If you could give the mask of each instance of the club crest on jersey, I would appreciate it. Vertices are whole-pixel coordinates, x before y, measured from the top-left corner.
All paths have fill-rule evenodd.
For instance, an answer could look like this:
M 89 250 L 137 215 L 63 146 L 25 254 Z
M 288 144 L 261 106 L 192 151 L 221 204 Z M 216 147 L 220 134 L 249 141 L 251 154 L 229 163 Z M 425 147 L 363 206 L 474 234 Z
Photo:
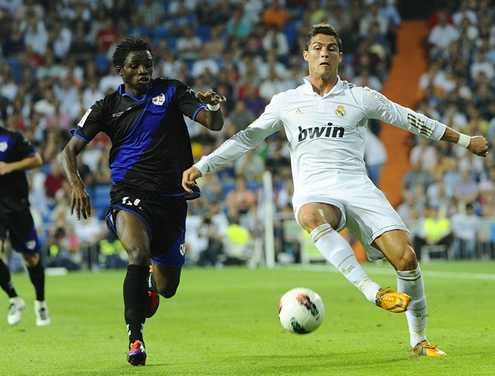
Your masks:
M 78 123 L 77 125 L 82 128 L 84 126 L 85 122 L 89 115 L 92 110 L 90 107 L 85 113 Z
M 339 105 L 339 107 L 338 105 L 335 111 L 335 114 L 340 117 L 342 117 L 346 116 L 346 111 L 343 105 Z
M 8 148 L 8 143 L 5 141 L 1 142 L 0 143 L 0 152 L 5 152 Z
M 164 104 L 165 100 L 166 99 L 164 94 L 162 93 L 157 96 L 152 98 L 152 103 L 156 105 L 161 106 Z
M 36 241 L 35 240 L 31 240 L 25 243 L 25 244 L 28 249 L 31 250 L 35 249 L 36 245 Z

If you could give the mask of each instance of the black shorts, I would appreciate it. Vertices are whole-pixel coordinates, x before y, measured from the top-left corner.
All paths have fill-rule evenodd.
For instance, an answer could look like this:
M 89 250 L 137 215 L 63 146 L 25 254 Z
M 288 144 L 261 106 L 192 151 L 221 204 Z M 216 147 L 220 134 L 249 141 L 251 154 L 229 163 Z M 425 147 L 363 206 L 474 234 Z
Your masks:
M 24 253 L 40 253 L 41 249 L 40 243 L 31 213 L 29 208 L 12 213 L 4 213 L 0 214 L 0 239 L 4 241 L 9 237 L 12 246 L 17 252 Z
M 164 196 L 127 188 L 119 188 L 113 187 L 110 193 L 110 207 L 106 215 L 107 225 L 109 229 L 117 235 L 115 225 L 115 216 L 119 210 L 124 210 L 133 213 L 143 220 L 147 228 L 151 240 L 150 251 L 152 260 L 157 264 L 172 267 L 182 267 L 185 260 L 185 226 L 187 211 L 187 202 L 183 196 Z

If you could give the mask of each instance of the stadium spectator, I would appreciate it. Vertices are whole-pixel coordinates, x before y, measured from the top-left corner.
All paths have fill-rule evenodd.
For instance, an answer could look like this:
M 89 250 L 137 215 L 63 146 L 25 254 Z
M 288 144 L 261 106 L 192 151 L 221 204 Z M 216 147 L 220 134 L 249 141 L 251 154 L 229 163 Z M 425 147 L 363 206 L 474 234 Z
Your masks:
M 239 95 L 239 99 L 245 102 L 246 108 L 253 112 L 257 118 L 261 114 L 267 102 L 261 97 L 257 88 L 251 82 L 247 82 L 244 88 L 244 94 Z
M 393 2 L 388 0 L 379 0 L 378 7 L 378 12 L 387 19 L 388 25 L 386 36 L 388 46 L 389 46 L 392 55 L 396 53 L 397 49 L 397 33 L 402 21 L 401 15 Z
M 202 43 L 199 37 L 195 33 L 192 25 L 189 24 L 185 26 L 184 33 L 178 37 L 176 49 L 180 59 L 192 65 L 195 60 L 198 59 L 201 48 Z
M 231 12 L 228 20 L 226 24 L 226 33 L 229 38 L 237 40 L 241 42 L 245 41 L 251 33 L 252 29 L 251 25 L 244 17 L 242 4 L 238 3 Z
M 369 177 L 374 184 L 378 187 L 380 183 L 382 172 L 383 167 L 388 158 L 387 152 L 385 147 L 383 143 L 377 135 L 373 132 L 368 127 L 366 133 L 366 139 L 364 151 L 364 158 L 366 165 L 366 170 Z
M 457 10 L 452 14 L 452 18 L 454 25 L 459 26 L 462 24 L 465 19 L 468 19 L 470 23 L 476 25 L 478 24 L 478 20 L 476 12 L 470 8 L 470 0 L 461 0 Z
M 353 77 L 351 81 L 358 86 L 366 86 L 381 93 L 383 86 L 381 80 L 377 77 L 371 74 L 368 67 L 361 67 L 358 74 L 354 77 Z
M 455 214 L 451 217 L 451 226 L 454 239 L 452 246 L 455 259 L 470 259 L 474 258 L 476 250 L 476 242 L 480 226 L 480 220 L 479 216 L 475 214 L 475 207 L 471 202 L 465 204 L 465 209 Z
M 87 62 L 92 58 L 96 51 L 96 47 L 89 43 L 86 39 L 86 31 L 82 23 L 78 23 L 76 27 L 75 34 L 74 38 L 73 38 L 69 49 L 68 54 L 71 58 L 75 60 L 76 64 L 80 66 L 85 66 Z
M 238 100 L 235 102 L 235 106 L 232 112 L 230 112 L 228 118 L 230 125 L 235 130 L 232 134 L 236 132 L 245 128 L 249 124 L 253 122 L 256 118 L 255 113 L 248 108 L 247 109 L 246 103 L 242 100 Z
M 21 321 L 22 313 L 26 306 L 25 301 L 18 294 L 14 286 L 9 269 L 2 259 L 6 246 L 7 239 L 9 239 L 13 249 L 21 254 L 35 292 L 34 308 L 36 315 L 36 325 L 41 326 L 49 325 L 51 321 L 45 299 L 45 271 L 41 255 L 41 246 L 30 209 L 28 183 L 25 171 L 40 167 L 42 163 L 42 157 L 36 149 L 19 130 L 9 130 L 0 125 L 0 142 L 1 146 L 0 161 L 0 286 L 9 297 L 9 311 L 7 320 L 10 325 L 15 325 Z
M 451 222 L 449 218 L 440 212 L 439 208 L 431 205 L 427 207 L 425 218 L 422 222 L 420 230 L 418 234 L 414 239 L 414 246 L 418 252 L 420 261 L 424 256 L 422 253 L 426 246 L 444 246 L 446 254 L 453 243 L 453 236 L 451 226 Z
M 165 15 L 165 11 L 163 2 L 158 1 L 148 0 L 144 0 L 137 5 L 137 12 L 142 20 L 144 26 L 152 29 L 157 26 L 164 21 Z
M 202 76 L 207 70 L 209 74 L 216 76 L 220 70 L 220 68 L 216 60 L 212 58 L 207 49 L 203 48 L 199 54 L 198 59 L 194 60 L 191 67 L 191 77 L 196 78 Z
M 235 212 L 239 215 L 244 215 L 250 213 L 256 212 L 257 198 L 256 193 L 247 186 L 248 182 L 245 176 L 241 174 L 242 175 L 236 175 L 234 189 L 230 190 L 227 194 L 225 198 L 225 203 L 227 207 L 227 213 Z
M 222 257 L 224 254 L 224 244 L 223 240 L 225 236 L 229 223 L 225 214 L 221 209 L 221 202 L 216 203 L 211 205 L 210 209 L 203 214 L 202 221 L 197 230 L 198 237 L 202 238 L 204 246 L 199 252 L 199 257 L 197 263 L 200 266 L 221 266 L 222 261 Z
M 181 1 L 177 1 L 179 4 L 177 11 L 170 21 L 170 30 L 173 36 L 180 38 L 184 33 L 187 33 L 187 29 L 191 27 L 195 30 L 198 27 L 195 12 Z
M 211 27 L 208 40 L 203 44 L 203 49 L 207 51 L 210 57 L 217 60 L 217 62 L 223 60 L 223 54 L 226 48 L 226 39 L 223 33 L 223 26 L 219 25 L 216 25 Z
M 471 202 L 475 202 L 479 197 L 479 188 L 478 184 L 472 175 L 471 171 L 465 168 L 460 171 L 461 176 L 461 180 L 454 191 L 454 195 L 458 202 L 465 204 Z
M 278 30 L 283 31 L 286 25 L 290 20 L 290 15 L 287 9 L 281 5 L 279 0 L 272 0 L 265 8 L 262 13 L 262 20 L 265 25 L 269 27 L 274 25 Z
M 274 54 L 280 62 L 287 64 L 288 62 L 287 60 L 289 51 L 289 47 L 287 37 L 285 33 L 277 29 L 276 26 L 271 26 L 267 30 L 263 39 L 262 40 L 262 46 L 266 54 L 270 53 Z
M 29 12 L 24 19 L 23 17 L 20 25 L 20 29 L 23 34 L 24 32 L 24 42 L 26 46 L 30 46 L 34 52 L 40 55 L 44 55 L 48 42 L 48 32 L 45 25 L 43 18 L 39 18 L 33 13 Z
M 368 117 L 388 122 L 416 134 L 421 134 L 435 140 L 457 143 L 477 155 L 486 157 L 488 150 L 487 142 L 483 136 L 472 137 L 460 133 L 437 121 L 393 103 L 382 95 L 365 88 L 352 87 L 338 77 L 338 68 L 343 58 L 341 39 L 334 28 L 327 24 L 314 25 L 309 33 L 303 55 L 308 64 L 309 75 L 298 89 L 277 94 L 256 121 L 184 172 L 182 182 L 183 188 L 192 193 L 198 177 L 239 157 L 260 144 L 265 138 L 278 131 L 285 129 L 292 153 L 295 193 L 293 198 L 295 215 L 299 223 L 310 235 L 321 254 L 364 294 L 369 301 L 382 307 L 406 313 L 410 335 L 410 343 L 414 356 L 443 356 L 447 354 L 428 342 L 425 333 L 427 309 L 421 272 L 407 228 L 385 197 L 367 178 L 362 153 L 364 146 L 363 131 L 360 127 Z M 349 243 L 338 233 L 346 224 L 365 247 L 370 259 L 387 258 L 396 270 L 399 292 L 383 288 L 370 279 L 357 260 Z M 359 108 L 356 107 L 356 98 L 360 98 Z
M 116 91 L 95 103 L 79 122 L 71 139 L 62 152 L 60 160 L 67 179 L 71 187 L 71 211 L 77 218 L 86 220 L 92 215 L 90 198 L 78 173 L 77 156 L 98 133 L 104 132 L 111 138 L 110 164 L 112 183 L 108 224 L 119 238 L 129 257 L 129 263 L 124 281 L 124 313 L 129 339 L 128 362 L 134 366 L 146 364 L 146 353 L 143 338 L 143 327 L 147 316 L 151 317 L 158 307 L 158 293 L 167 298 L 174 296 L 180 280 L 181 269 L 184 263 L 184 239 L 187 198 L 196 198 L 198 193 L 186 197 L 187 193 L 178 185 L 181 171 L 194 163 L 186 125 L 183 119 L 187 116 L 212 130 L 220 130 L 223 125 L 223 116 L 218 104 L 226 99 L 211 91 L 205 93 L 195 92 L 183 83 L 177 80 L 153 79 L 154 58 L 151 45 L 143 39 L 127 38 L 119 43 L 114 53 L 112 61 L 123 82 Z M 134 125 L 139 120 L 143 126 L 136 129 Z M 141 156 L 137 159 L 128 156 L 137 154 Z M 125 116 L 115 115 L 124 112 Z
M 446 51 L 451 44 L 455 41 L 459 39 L 459 32 L 457 28 L 448 22 L 447 14 L 442 11 L 439 15 L 439 20 L 437 25 L 433 27 L 428 36 L 427 40 L 430 47 L 430 56 L 433 60 L 440 56 L 446 56 Z
M 412 168 L 403 176 L 402 181 L 402 190 L 409 190 L 413 191 L 416 187 L 420 186 L 423 188 L 423 192 L 427 190 L 428 186 L 434 182 L 434 178 L 432 174 L 427 170 L 423 168 L 422 160 L 418 160 L 411 166 Z
M 411 165 L 417 165 L 418 161 L 421 165 L 421 168 L 428 171 L 432 171 L 437 164 L 438 163 L 436 149 L 432 144 L 430 140 L 423 137 L 416 137 L 416 145 L 411 148 L 409 159 Z

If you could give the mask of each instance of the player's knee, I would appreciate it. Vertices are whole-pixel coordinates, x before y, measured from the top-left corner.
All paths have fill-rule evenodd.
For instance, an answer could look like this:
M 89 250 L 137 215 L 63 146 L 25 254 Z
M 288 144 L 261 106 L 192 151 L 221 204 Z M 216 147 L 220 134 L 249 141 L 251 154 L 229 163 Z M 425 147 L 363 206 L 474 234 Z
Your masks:
M 171 298 L 176 294 L 177 288 L 179 286 L 173 285 L 169 283 L 163 283 L 157 285 L 157 289 L 159 294 L 163 297 L 167 299 Z
M 414 251 L 411 247 L 407 246 L 404 250 L 402 256 L 398 261 L 398 265 L 395 265 L 396 269 L 402 271 L 407 271 L 416 269 L 418 265 L 418 263 L 416 255 Z
M 304 229 L 309 232 L 325 223 L 324 220 L 321 215 L 319 215 L 313 211 L 305 211 L 299 213 L 299 217 L 298 218 L 299 222 Z
M 126 248 L 127 256 L 128 254 L 129 264 L 131 264 L 149 266 L 150 262 L 149 256 L 147 252 L 141 247 L 136 246 L 133 246 Z
M 24 262 L 25 263 L 27 267 L 32 268 L 36 266 L 39 263 L 40 259 L 39 254 L 37 253 L 23 253 L 22 255 Z

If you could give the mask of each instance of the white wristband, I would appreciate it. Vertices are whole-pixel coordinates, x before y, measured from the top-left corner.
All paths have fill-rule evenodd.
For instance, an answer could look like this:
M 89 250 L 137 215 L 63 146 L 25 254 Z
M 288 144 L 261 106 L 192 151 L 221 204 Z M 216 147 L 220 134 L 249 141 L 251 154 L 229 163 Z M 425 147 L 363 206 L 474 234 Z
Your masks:
M 471 138 L 470 136 L 464 134 L 460 134 L 459 138 L 457 142 L 458 145 L 464 147 L 464 148 L 468 148 L 469 144 L 470 144 Z
M 218 111 L 220 108 L 220 104 L 218 103 L 214 105 L 206 104 L 206 105 L 210 111 Z

